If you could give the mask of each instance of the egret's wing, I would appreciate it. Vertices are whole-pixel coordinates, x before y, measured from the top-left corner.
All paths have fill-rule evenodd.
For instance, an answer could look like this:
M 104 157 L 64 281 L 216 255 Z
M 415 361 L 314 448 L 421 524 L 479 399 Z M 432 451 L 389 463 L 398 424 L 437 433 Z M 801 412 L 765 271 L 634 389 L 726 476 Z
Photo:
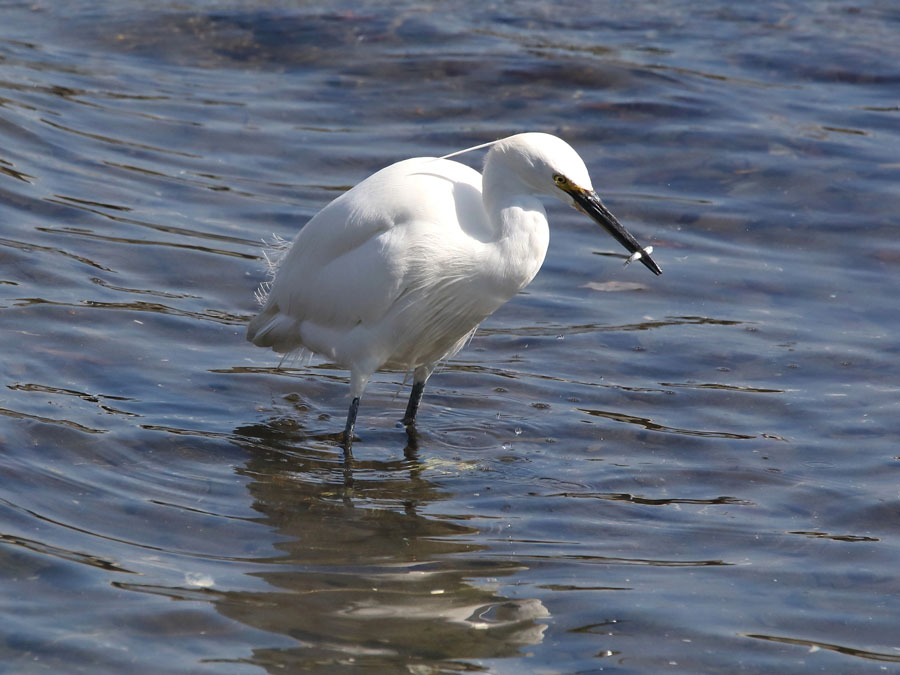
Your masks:
M 468 202 L 480 197 L 480 174 L 456 162 L 418 158 L 393 165 L 373 175 L 328 205 L 303 228 L 282 260 L 262 311 L 250 324 L 247 338 L 262 346 L 271 346 L 278 351 L 288 351 L 301 346 L 298 325 L 305 321 L 337 331 L 347 331 L 360 324 L 375 324 L 385 315 L 410 284 L 410 270 L 422 268 L 422 257 L 432 247 L 440 247 L 442 237 L 459 237 L 458 199 L 462 189 Z M 479 222 L 472 227 L 485 227 Z

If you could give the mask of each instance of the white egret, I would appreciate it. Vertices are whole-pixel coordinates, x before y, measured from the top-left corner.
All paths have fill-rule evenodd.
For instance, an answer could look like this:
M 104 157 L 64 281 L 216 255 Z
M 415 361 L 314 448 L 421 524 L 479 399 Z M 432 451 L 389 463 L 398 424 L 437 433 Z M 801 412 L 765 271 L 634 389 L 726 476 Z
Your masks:
M 381 368 L 413 372 L 413 385 L 403 424 L 413 425 L 426 382 L 439 362 L 458 353 L 481 322 L 525 287 L 535 277 L 545 257 L 550 237 L 546 213 L 537 195 L 553 195 L 591 217 L 632 254 L 628 261 L 639 260 L 655 274 L 662 272 L 650 256 L 651 247 L 642 248 L 601 202 L 593 188 L 584 160 L 565 141 L 545 133 L 522 133 L 469 150 L 490 146 L 482 174 L 462 164 L 445 158 L 422 157 L 404 160 L 378 171 L 324 207 L 299 232 L 277 266 L 274 278 L 262 291 L 263 309 L 248 325 L 247 340 L 282 353 L 304 351 L 316 353 L 349 370 L 351 403 L 343 436 L 344 450 L 350 451 L 360 399 L 372 375 Z

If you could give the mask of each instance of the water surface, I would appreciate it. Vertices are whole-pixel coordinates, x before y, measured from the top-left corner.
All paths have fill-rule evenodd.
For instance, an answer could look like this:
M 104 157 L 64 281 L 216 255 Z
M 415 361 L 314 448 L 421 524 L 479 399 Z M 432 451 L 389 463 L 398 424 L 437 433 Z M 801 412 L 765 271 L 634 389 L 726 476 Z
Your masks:
M 0 656 L 8 672 L 246 673 L 311 671 L 548 673 L 893 672 L 900 669 L 900 532 L 897 305 L 900 117 L 900 13 L 891 2 L 696 3 L 406 3 L 204 2 L 4 3 L 0 43 L 0 332 L 5 343 L 0 421 L 0 531 L 4 625 Z M 543 270 L 528 289 L 486 321 L 470 345 L 431 379 L 420 413 L 417 445 L 397 425 L 405 404 L 402 373 L 382 373 L 366 390 L 352 462 L 334 445 L 348 407 L 346 373 L 326 363 L 277 370 L 278 358 L 243 341 L 256 287 L 265 277 L 262 238 L 291 236 L 324 204 L 381 166 L 413 155 L 442 154 L 527 129 L 560 134 L 580 151 L 608 205 L 639 239 L 653 244 L 663 276 L 623 263 L 617 245 L 575 211 L 549 204 L 553 240 Z

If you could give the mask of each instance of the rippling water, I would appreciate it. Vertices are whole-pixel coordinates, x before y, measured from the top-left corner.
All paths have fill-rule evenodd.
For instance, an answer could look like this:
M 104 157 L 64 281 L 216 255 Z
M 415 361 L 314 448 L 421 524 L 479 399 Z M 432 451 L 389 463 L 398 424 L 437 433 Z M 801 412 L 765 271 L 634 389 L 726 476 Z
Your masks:
M 36 2 L 4 2 L 0 42 L 0 329 L 5 347 L 0 422 L 0 538 L 3 672 L 226 673 L 363 670 L 370 672 L 896 672 L 900 667 L 900 462 L 897 280 L 900 200 L 900 14 L 894 2 L 626 3 L 449 3 L 163 2 Z M 552 248 L 536 282 L 486 322 L 471 344 L 432 378 L 420 414 L 418 448 L 396 423 L 404 410 L 403 374 L 385 373 L 370 385 L 360 413 L 355 459 L 345 463 L 334 441 L 346 415 L 346 373 L 327 364 L 277 370 L 277 357 L 243 341 L 256 287 L 264 277 L 262 238 L 291 235 L 325 203 L 376 169 L 406 156 L 446 153 L 522 130 L 557 132 L 580 150 L 608 204 L 639 239 L 653 244 L 663 277 L 623 265 L 616 245 L 574 211 L 551 205 Z

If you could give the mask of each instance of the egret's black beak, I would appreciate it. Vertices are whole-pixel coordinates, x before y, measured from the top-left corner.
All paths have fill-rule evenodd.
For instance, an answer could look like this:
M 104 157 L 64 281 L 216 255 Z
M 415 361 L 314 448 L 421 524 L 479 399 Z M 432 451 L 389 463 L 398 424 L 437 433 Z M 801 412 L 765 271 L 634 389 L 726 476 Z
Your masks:
M 622 226 L 616 218 L 604 205 L 597 194 L 593 191 L 576 188 L 566 190 L 573 198 L 577 207 L 589 216 L 605 229 L 634 257 L 628 260 L 639 260 L 657 276 L 663 272 L 650 256 L 649 251 L 642 248 L 635 238 Z

